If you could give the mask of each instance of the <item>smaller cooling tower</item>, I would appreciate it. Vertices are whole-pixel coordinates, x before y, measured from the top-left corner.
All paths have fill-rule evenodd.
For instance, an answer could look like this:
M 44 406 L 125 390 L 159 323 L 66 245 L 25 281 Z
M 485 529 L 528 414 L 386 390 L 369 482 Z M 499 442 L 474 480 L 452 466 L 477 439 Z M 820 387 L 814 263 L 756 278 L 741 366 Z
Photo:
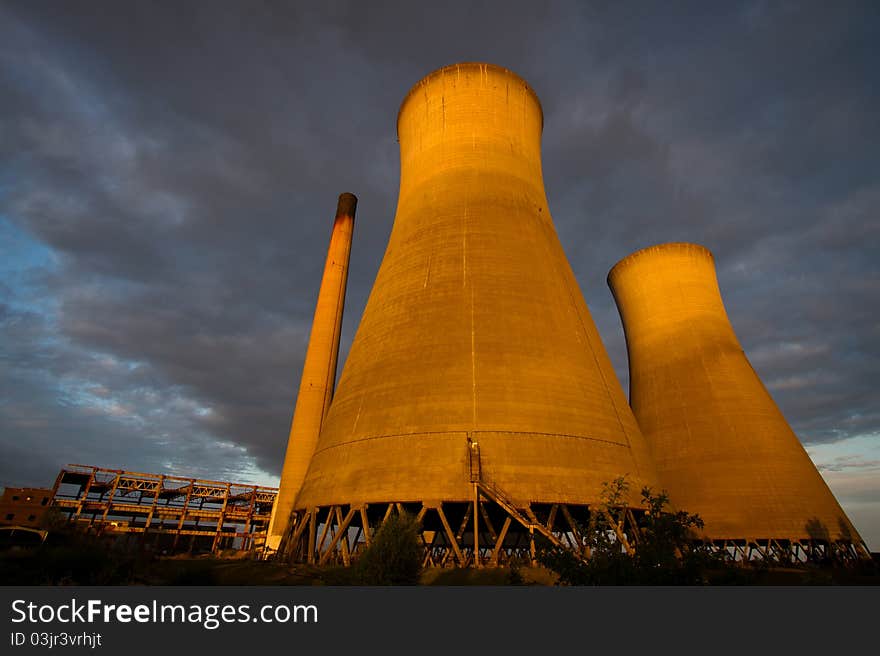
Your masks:
M 608 281 L 620 313 L 626 337 L 630 370 L 630 403 L 642 431 L 651 446 L 661 482 L 675 506 L 703 517 L 706 537 L 714 541 L 761 545 L 763 549 L 788 548 L 799 543 L 841 546 L 850 554 L 866 555 L 864 544 L 748 361 L 731 326 L 720 296 L 712 254 L 700 245 L 673 242 L 643 249 L 623 259 L 609 272 Z

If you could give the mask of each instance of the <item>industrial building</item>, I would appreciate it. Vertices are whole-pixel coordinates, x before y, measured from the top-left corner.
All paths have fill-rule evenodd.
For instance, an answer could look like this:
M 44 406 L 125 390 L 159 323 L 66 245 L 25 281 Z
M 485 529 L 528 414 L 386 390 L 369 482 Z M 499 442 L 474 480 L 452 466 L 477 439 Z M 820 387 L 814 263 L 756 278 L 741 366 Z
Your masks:
M 263 547 L 277 488 L 185 477 L 135 472 L 82 465 L 68 465 L 60 470 L 52 489 L 32 488 L 7 488 L 2 500 L 3 524 L 48 529 L 69 523 L 89 534 L 102 536 L 159 553 L 216 553 L 226 549 L 260 552 Z
M 589 558 L 582 533 L 608 482 L 625 476 L 636 496 L 643 486 L 668 490 L 673 504 L 706 518 L 704 541 L 734 558 L 792 562 L 828 557 L 863 558 L 869 553 L 747 362 L 724 314 L 707 251 L 697 246 L 657 247 L 623 260 L 608 276 L 626 328 L 634 386 L 628 403 L 553 226 L 544 187 L 541 163 L 542 107 L 534 90 L 514 72 L 491 64 L 465 63 L 441 68 L 419 81 L 403 99 L 397 122 L 401 169 L 398 205 L 388 245 L 338 383 L 335 378 L 356 200 L 350 193 L 340 196 L 288 442 L 279 493 L 266 544 L 282 558 L 315 563 L 350 563 L 391 513 L 411 512 L 421 523 L 426 565 L 485 566 L 535 557 L 537 539 Z M 622 501 L 614 531 L 622 549 L 631 550 L 638 541 L 641 508 L 635 498 Z
M 51 501 L 52 490 L 44 488 L 22 487 L 6 487 L 0 499 L 0 526 L 18 526 L 30 528 L 37 528 L 41 526 Z

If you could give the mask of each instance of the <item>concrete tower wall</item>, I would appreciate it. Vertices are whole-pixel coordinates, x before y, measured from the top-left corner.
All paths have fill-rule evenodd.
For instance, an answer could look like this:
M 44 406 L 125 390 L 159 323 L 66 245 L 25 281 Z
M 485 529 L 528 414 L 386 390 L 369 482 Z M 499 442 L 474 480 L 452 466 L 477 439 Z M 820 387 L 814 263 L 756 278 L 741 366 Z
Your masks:
M 861 541 L 801 444 L 751 366 L 731 326 L 721 299 L 712 254 L 701 246 L 682 242 L 649 247 L 624 258 L 609 273 L 608 280 L 623 321 L 630 364 L 630 404 L 652 449 L 660 478 L 675 505 L 704 518 L 706 535 L 714 539 L 837 539 Z
M 401 171 L 398 207 L 387 249 L 296 503 L 297 508 L 372 501 L 469 500 L 473 493 L 468 479 L 467 437 L 479 441 L 483 472 L 517 501 L 595 502 L 603 482 L 628 473 L 634 487 L 656 483 L 653 463 L 554 230 L 543 185 L 539 150 L 544 116 L 536 94 L 521 78 L 506 69 L 484 64 L 461 64 L 440 69 L 419 82 L 404 99 L 398 119 Z

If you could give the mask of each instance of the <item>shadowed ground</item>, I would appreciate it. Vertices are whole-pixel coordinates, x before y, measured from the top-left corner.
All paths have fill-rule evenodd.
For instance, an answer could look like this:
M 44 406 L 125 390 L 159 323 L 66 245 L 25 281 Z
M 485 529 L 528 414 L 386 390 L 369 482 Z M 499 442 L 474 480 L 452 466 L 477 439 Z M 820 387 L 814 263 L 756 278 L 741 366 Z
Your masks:
M 145 555 L 114 552 L 97 545 L 74 545 L 70 546 L 49 546 L 37 549 L 13 549 L 0 552 L 0 580 L 5 585 L 274 585 L 282 586 L 352 585 L 351 569 L 342 567 L 290 566 L 265 561 L 208 557 L 156 558 Z M 880 577 L 876 565 L 858 568 L 809 567 L 787 568 L 738 567 L 706 574 L 711 585 L 879 585 Z M 538 567 L 525 567 L 514 570 L 505 567 L 483 569 L 441 568 L 427 569 L 422 572 L 419 584 L 449 586 L 474 585 L 554 585 L 556 578 L 552 572 Z

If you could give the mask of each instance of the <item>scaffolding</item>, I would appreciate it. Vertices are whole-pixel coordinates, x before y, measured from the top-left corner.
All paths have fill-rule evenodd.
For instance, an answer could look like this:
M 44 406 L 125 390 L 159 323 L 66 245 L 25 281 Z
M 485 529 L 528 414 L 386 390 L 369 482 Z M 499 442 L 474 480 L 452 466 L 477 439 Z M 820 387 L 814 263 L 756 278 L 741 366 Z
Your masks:
M 59 472 L 52 491 L 51 508 L 70 523 L 92 534 L 117 537 L 121 541 L 137 544 L 160 553 L 217 553 L 223 550 L 260 551 L 263 547 L 278 488 L 229 482 L 109 469 L 85 465 L 69 464 Z

